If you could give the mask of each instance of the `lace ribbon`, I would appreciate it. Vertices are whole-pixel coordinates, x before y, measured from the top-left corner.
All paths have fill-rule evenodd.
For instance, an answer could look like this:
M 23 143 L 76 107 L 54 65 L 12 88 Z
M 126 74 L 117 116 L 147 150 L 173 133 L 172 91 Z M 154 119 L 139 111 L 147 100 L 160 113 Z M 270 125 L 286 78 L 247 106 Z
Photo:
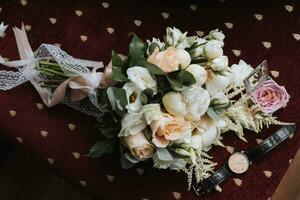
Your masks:
M 53 45 L 43 44 L 34 52 L 32 50 L 28 40 L 24 26 L 22 23 L 22 28 L 13 28 L 17 44 L 20 60 L 5 62 L 3 58 L 0 55 L 0 64 L 8 67 L 17 69 L 17 71 L 12 71 L 0 70 L 0 90 L 9 90 L 28 81 L 30 81 L 39 93 L 46 106 L 50 107 L 60 103 L 65 103 L 70 106 L 87 114 L 97 117 L 101 116 L 101 110 L 98 105 L 96 90 L 99 86 L 102 77 L 102 73 L 97 71 L 97 69 L 102 68 L 103 64 L 102 62 L 80 59 L 76 59 L 69 55 L 58 47 Z M 40 60 L 51 60 L 57 62 L 65 73 L 73 77 L 64 82 L 53 92 L 47 88 L 42 88 L 40 84 L 43 78 L 35 68 L 36 64 Z M 82 100 L 87 96 L 89 96 L 89 103 L 84 102 L 89 106 L 83 106 L 80 100 Z M 71 88 L 71 92 L 70 97 L 66 97 L 66 90 L 67 86 Z M 92 71 L 87 67 L 93 67 Z M 75 98 L 78 102 L 72 102 Z

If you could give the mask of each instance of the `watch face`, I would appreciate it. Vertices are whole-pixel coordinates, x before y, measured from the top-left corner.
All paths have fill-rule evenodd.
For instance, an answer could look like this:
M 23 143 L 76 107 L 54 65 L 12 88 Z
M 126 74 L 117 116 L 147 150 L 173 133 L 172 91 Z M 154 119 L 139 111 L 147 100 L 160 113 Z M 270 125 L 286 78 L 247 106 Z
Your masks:
M 231 171 L 232 171 L 237 174 L 241 174 L 247 171 L 249 167 L 250 163 L 246 155 L 242 153 L 238 152 L 235 152 L 230 156 L 228 161 L 228 165 Z

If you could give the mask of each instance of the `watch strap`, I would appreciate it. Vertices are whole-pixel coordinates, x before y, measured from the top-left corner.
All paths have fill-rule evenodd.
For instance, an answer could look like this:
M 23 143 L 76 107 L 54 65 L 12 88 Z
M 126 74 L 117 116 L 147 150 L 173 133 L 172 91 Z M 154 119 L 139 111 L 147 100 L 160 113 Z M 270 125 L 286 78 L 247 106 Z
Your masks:
M 193 185 L 193 189 L 198 196 L 208 193 L 212 190 L 220 183 L 228 178 L 232 175 L 231 171 L 229 168 L 227 163 L 225 163 L 221 168 L 212 175 L 209 177 L 203 180 L 198 183 Z
M 250 149 L 244 152 L 247 156 L 249 160 L 250 161 L 251 161 L 260 156 L 270 151 L 271 150 L 286 139 L 291 135 L 294 133 L 296 126 L 295 124 L 290 124 L 292 125 L 286 125 L 284 126 L 280 129 L 270 136 L 265 140 L 261 143 Z

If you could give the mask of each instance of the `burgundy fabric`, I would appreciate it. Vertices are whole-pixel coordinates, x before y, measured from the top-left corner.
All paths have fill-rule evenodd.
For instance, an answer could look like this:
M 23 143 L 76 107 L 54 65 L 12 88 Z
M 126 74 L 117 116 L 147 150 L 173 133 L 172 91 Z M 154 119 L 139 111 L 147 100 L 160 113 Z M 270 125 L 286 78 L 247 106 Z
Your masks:
M 102 60 L 107 64 L 110 59 L 111 49 L 126 55 L 129 41 L 128 33 L 134 32 L 144 39 L 155 37 L 161 38 L 167 26 L 175 26 L 192 34 L 196 31 L 202 31 L 206 33 L 212 29 L 219 28 L 226 34 L 225 45 L 225 54 L 229 56 L 230 63 L 237 63 L 241 58 L 254 67 L 264 60 L 268 59 L 270 69 L 279 71 L 280 75 L 276 80 L 280 85 L 285 85 L 291 97 L 288 107 L 276 113 L 279 119 L 299 123 L 300 101 L 299 91 L 300 87 L 300 43 L 293 37 L 292 33 L 300 33 L 300 2 L 288 0 L 284 1 L 227 1 L 229 2 L 189 0 L 176 1 L 172 0 L 149 1 L 127 0 L 118 1 L 114 0 L 107 0 L 107 4 L 97 0 L 53 0 L 49 1 L 35 0 L 1 0 L 0 19 L 12 26 L 20 26 L 22 21 L 26 25 L 30 25 L 31 29 L 28 33 L 31 45 L 35 49 L 42 43 L 59 43 L 64 50 L 75 57 L 98 60 Z M 41 99 L 31 84 L 27 83 L 17 88 L 6 92 L 0 92 L 0 130 L 1 136 L 31 155 L 38 158 L 46 163 L 48 158 L 54 159 L 54 163 L 49 165 L 57 174 L 80 187 L 92 196 L 98 199 L 175 199 L 174 194 L 181 195 L 181 199 L 198 199 L 192 192 L 187 192 L 186 178 L 184 174 L 171 171 L 153 169 L 151 162 L 140 164 L 137 168 L 129 170 L 122 170 L 120 166 L 118 152 L 98 159 L 94 159 L 84 156 L 95 141 L 102 138 L 94 127 L 96 123 L 94 119 L 62 105 L 49 109 L 38 109 L 36 103 L 41 103 Z M 252 165 L 247 173 L 238 177 L 242 182 L 240 187 L 231 179 L 222 185 L 223 193 L 215 193 L 199 199 L 252 199 L 265 200 L 271 197 L 281 178 L 289 165 L 289 161 L 295 154 L 300 145 L 299 127 L 293 138 L 287 141 Z M 235 147 L 235 150 L 243 150 L 256 144 L 255 138 L 264 139 L 279 127 L 272 127 L 258 135 L 251 133 L 247 134 L 248 143 L 243 142 L 231 134 L 224 135 L 224 144 Z M 5 37 L 0 39 L 0 55 L 14 60 L 18 58 L 17 50 L 12 31 L 10 28 Z M 224 148 L 216 147 L 210 152 L 218 163 L 223 163 L 229 154 Z M 263 14 L 263 20 L 257 20 L 253 14 Z M 232 49 L 241 50 L 240 57 L 233 54 Z M 284 5 L 293 5 L 293 11 L 288 12 Z M 73 151 L 82 155 L 78 160 L 73 157 Z M 261 43 L 266 41 L 271 43 L 271 47 L 267 48 Z M 75 15 L 74 10 L 82 10 L 82 16 Z M 68 126 L 69 122 L 77 126 L 73 131 Z M 269 179 L 263 171 L 271 171 L 272 175 Z M 47 137 L 41 136 L 40 131 L 48 131 Z M 162 11 L 170 14 L 166 20 L 162 15 Z M 80 38 L 80 34 L 88 37 L 84 43 Z M 108 26 L 115 29 L 111 35 L 107 30 Z M 229 28 L 223 23 L 233 23 L 233 28 Z M 52 24 L 48 18 L 56 18 L 56 23 Z M 137 26 L 133 20 L 141 20 L 141 25 Z M 10 111 L 17 111 L 13 118 Z M 17 137 L 23 142 L 18 142 Z

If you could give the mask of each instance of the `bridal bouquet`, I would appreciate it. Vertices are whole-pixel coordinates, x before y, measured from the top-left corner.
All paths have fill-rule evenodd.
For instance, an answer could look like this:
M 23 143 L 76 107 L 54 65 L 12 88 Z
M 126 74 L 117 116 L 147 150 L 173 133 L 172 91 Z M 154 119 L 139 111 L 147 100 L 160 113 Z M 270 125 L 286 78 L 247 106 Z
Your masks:
M 105 117 L 99 119 L 99 129 L 106 139 L 97 143 L 91 148 L 90 155 L 95 158 L 112 151 L 115 145 L 119 145 L 121 154 L 121 163 L 123 168 L 129 168 L 140 162 L 152 159 L 155 168 L 180 170 L 187 173 L 190 186 L 194 174 L 197 181 L 209 176 L 215 164 L 207 153 L 213 145 L 225 146 L 221 142 L 223 134 L 229 131 L 236 133 L 239 138 L 245 141 L 243 130 L 247 129 L 259 133 L 264 126 L 272 124 L 285 124 L 276 120 L 271 114 L 288 103 L 289 97 L 284 87 L 280 86 L 266 74 L 266 63 L 264 63 L 255 71 L 251 66 L 242 61 L 229 67 L 228 57 L 223 55 L 224 33 L 214 30 L 204 37 L 190 36 L 175 28 L 167 28 L 164 40 L 154 38 L 145 42 L 132 33 L 128 56 L 121 56 L 112 51 L 112 62 L 106 69 L 104 78 L 108 84 L 106 89 L 99 91 L 101 95 L 101 106 L 106 112 Z
M 234 133 L 241 139 L 245 141 L 244 128 L 259 133 L 263 127 L 272 124 L 287 124 L 278 120 L 271 114 L 287 104 L 290 98 L 284 87 L 280 86 L 269 76 L 266 61 L 255 69 L 242 60 L 237 64 L 229 66 L 228 57 L 223 54 L 224 34 L 218 30 L 214 30 L 204 37 L 190 36 L 175 28 L 167 28 L 164 39 L 153 38 L 144 42 L 133 33 L 129 47 L 129 52 L 127 56 L 112 52 L 112 60 L 102 73 L 96 71 L 103 63 L 73 58 L 58 47 L 52 45 L 44 44 L 34 52 L 31 50 L 23 25 L 22 29 L 14 28 L 21 60 L 6 62 L 0 56 L 0 64 L 15 68 L 19 71 L 0 71 L 0 90 L 6 90 L 11 89 L 29 80 L 37 90 L 46 105 L 50 107 L 63 102 L 70 106 L 87 114 L 97 117 L 99 130 L 105 139 L 94 144 L 90 150 L 89 156 L 96 158 L 111 152 L 115 149 L 120 149 L 122 167 L 126 169 L 146 160 L 152 160 L 155 168 L 184 171 L 187 175 L 190 188 L 194 176 L 197 182 L 209 176 L 213 172 L 215 164 L 208 151 L 215 145 L 224 146 L 221 141 L 223 133 Z M 8 27 L 0 24 L 0 35 Z

